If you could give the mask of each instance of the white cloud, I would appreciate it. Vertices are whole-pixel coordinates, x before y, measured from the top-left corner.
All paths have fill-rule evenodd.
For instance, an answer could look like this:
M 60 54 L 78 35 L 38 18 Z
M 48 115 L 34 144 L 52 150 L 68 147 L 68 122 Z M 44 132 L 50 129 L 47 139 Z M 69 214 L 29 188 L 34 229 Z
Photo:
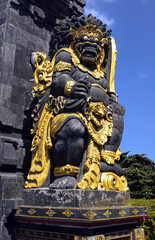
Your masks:
M 105 0 L 103 1 L 111 3 L 115 1 L 116 0 Z
M 150 1 L 151 0 L 142 0 L 142 1 L 144 4 Z
M 90 13 L 94 16 L 101 20 L 103 23 L 108 25 L 108 27 L 111 27 L 115 22 L 114 18 L 109 18 L 106 13 L 101 13 L 97 10 L 93 8 L 88 8 L 86 5 L 85 10 L 85 15 L 88 15 Z
M 96 5 L 96 1 L 94 0 L 87 0 L 86 2 L 86 6 L 89 6 L 87 5 L 92 6 L 94 7 Z
M 143 73 L 139 73 L 138 78 L 142 79 L 147 78 L 147 75 Z

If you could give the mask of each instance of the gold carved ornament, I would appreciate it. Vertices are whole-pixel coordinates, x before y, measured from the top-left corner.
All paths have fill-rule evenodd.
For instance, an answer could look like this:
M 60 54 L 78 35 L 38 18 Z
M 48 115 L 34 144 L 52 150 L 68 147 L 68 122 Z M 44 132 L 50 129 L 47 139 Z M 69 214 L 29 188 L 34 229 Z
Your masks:
M 34 133 L 35 133 L 34 137 L 33 138 L 31 147 L 32 155 L 31 167 L 27 177 L 27 181 L 25 183 L 25 188 L 40 187 L 45 181 L 48 175 L 50 166 L 50 156 L 49 149 L 52 149 L 52 144 L 50 128 L 50 123 L 54 116 L 59 113 L 59 110 L 64 108 L 65 102 L 65 100 L 61 96 L 56 99 L 51 96 L 49 102 L 50 103 L 46 103 L 43 110 L 40 118 Z M 53 107 L 53 101 L 55 104 L 55 108 L 51 108 L 52 105 Z
M 76 82 L 73 80 L 71 81 L 67 81 L 67 82 L 64 88 L 64 94 L 69 97 L 73 86 L 74 86 Z
M 107 109 L 102 102 L 98 103 L 95 103 L 91 102 L 85 112 L 85 115 L 88 115 L 89 117 L 84 116 L 84 115 L 80 114 L 80 116 L 84 122 L 86 127 L 88 131 L 89 137 L 87 149 L 87 155 L 85 164 L 85 168 L 86 174 L 85 172 L 84 176 L 77 186 L 82 189 L 92 189 L 92 190 L 97 188 L 100 180 L 100 164 L 102 155 L 101 154 L 104 145 L 107 141 L 109 136 L 113 135 L 112 134 L 113 123 L 112 122 L 112 115 L 110 118 L 107 113 Z
M 57 166 L 54 170 L 54 175 L 55 177 L 64 176 L 77 176 L 79 172 L 79 167 L 77 167 L 67 164 L 66 166 L 58 167 Z
M 48 60 L 45 58 L 47 57 L 45 53 L 39 52 L 35 53 L 33 55 L 34 60 L 33 60 L 35 67 L 34 77 L 35 87 L 33 88 L 33 92 L 37 97 L 41 97 L 45 95 L 47 92 L 49 87 L 51 86 L 52 82 L 53 68 L 52 63 Z
M 50 137 L 50 132 L 49 123 L 53 113 L 48 111 L 48 104 L 45 104 L 45 106 L 38 124 L 37 129 L 33 138 L 32 144 L 31 148 L 32 154 L 31 168 L 30 169 L 27 177 L 27 181 L 25 183 L 25 188 L 39 187 L 43 184 L 46 179 L 47 178 L 50 166 L 50 162 L 49 149 L 52 148 L 52 143 Z M 48 131 L 48 136 L 47 134 Z
M 98 68 L 93 71 L 90 70 L 80 63 L 80 60 L 77 55 L 74 49 L 75 47 L 75 43 L 77 42 L 73 41 L 70 46 L 68 51 L 68 48 L 67 51 L 69 52 L 72 58 L 73 65 L 77 67 L 84 72 L 86 72 L 93 76 L 94 78 L 99 79 L 100 79 L 100 78 L 105 76 L 106 70 L 102 67 L 102 63 L 104 59 L 105 53 L 103 48 L 103 50 L 102 54 L 99 59 L 100 60 L 96 62 L 96 68 Z
M 110 77 L 109 82 L 110 92 L 116 93 L 115 92 L 115 70 L 117 62 L 117 57 L 118 51 L 116 49 L 116 44 L 114 38 L 111 37 L 111 60 L 110 73 Z
M 127 191 L 129 190 L 125 176 L 122 176 L 120 177 L 114 173 L 110 172 L 105 172 L 101 174 L 101 183 L 98 184 L 98 190 L 114 190 L 123 191 Z

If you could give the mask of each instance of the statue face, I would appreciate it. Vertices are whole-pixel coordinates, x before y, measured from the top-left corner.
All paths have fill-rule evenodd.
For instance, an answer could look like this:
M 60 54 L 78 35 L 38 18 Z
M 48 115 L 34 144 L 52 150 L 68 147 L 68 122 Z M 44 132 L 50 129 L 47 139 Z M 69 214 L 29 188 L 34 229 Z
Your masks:
M 88 63 L 92 63 L 92 64 L 96 62 L 101 56 L 103 51 L 102 44 L 103 46 L 103 43 L 99 37 L 100 36 L 98 36 L 94 34 L 82 34 L 82 35 L 75 39 L 75 51 L 81 61 Z

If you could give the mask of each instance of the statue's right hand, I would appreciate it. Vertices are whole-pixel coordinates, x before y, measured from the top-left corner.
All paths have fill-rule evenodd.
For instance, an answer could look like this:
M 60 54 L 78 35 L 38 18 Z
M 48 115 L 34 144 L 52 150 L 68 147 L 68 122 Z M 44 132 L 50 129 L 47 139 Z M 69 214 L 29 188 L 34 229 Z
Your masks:
M 88 81 L 88 78 L 87 77 L 83 77 L 77 81 L 74 85 L 71 90 L 70 97 L 75 98 L 88 98 L 88 96 L 90 89 L 91 85 Z

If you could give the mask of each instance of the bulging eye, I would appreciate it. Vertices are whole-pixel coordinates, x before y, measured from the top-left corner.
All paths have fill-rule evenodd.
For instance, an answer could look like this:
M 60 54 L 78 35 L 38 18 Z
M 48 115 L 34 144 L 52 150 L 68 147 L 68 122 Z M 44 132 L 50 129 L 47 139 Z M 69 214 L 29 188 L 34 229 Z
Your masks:
M 83 36 L 83 40 L 86 41 L 88 40 L 88 36 L 84 35 L 86 36 Z
M 95 42 L 99 42 L 99 41 L 98 37 L 95 37 L 94 40 Z

